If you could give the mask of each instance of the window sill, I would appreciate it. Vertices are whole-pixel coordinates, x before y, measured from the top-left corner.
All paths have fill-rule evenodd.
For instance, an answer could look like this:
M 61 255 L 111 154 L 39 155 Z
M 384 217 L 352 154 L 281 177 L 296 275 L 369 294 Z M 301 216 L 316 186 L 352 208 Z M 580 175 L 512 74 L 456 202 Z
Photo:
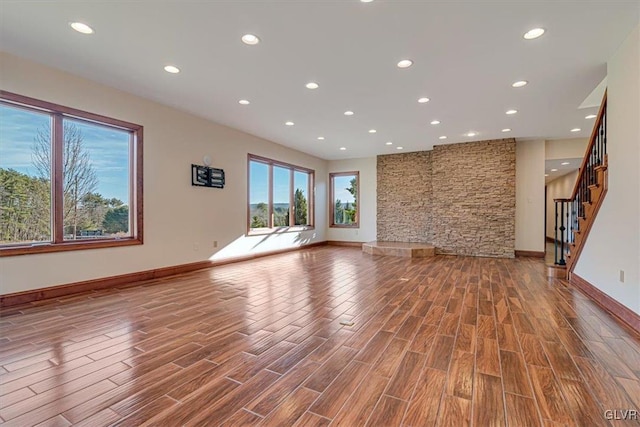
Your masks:
M 262 235 L 277 234 L 298 232 L 312 230 L 316 228 L 312 226 L 290 226 L 288 227 L 266 228 L 252 229 L 247 232 L 247 236 Z
M 86 250 L 126 246 L 140 245 L 144 242 L 139 238 L 124 238 L 122 239 L 108 239 L 96 241 L 76 241 L 53 244 L 54 243 L 38 243 L 31 245 L 26 245 L 6 247 L 0 248 L 0 257 L 14 256 L 35 254 L 61 252 L 79 250 Z
M 359 224 L 355 223 L 357 224 L 347 224 L 349 225 L 343 224 L 332 224 L 331 223 L 330 228 L 338 228 L 355 229 L 359 229 Z

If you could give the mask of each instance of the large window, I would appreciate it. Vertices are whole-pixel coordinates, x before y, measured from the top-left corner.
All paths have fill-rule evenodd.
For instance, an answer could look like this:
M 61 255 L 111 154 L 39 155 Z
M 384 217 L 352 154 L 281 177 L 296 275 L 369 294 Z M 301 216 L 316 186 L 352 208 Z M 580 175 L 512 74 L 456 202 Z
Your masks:
M 248 209 L 248 229 L 254 232 L 267 231 L 273 228 L 301 226 L 313 226 L 313 193 L 314 171 L 304 168 L 249 154 L 248 179 L 249 186 Z
M 358 202 L 359 172 L 343 172 L 341 173 L 330 173 L 330 209 L 331 227 L 352 227 L 357 228 L 359 223 Z
M 0 256 L 136 244 L 142 243 L 142 127 L 137 125 L 5 92 L 0 90 Z

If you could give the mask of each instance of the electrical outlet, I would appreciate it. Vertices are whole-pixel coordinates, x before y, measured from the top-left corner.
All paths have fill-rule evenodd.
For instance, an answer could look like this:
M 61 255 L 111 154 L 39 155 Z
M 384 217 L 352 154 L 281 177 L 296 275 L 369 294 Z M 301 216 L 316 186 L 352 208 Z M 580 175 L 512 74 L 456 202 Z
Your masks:
M 619 270 L 619 281 L 622 283 L 624 283 L 624 277 L 625 273 L 624 270 Z
M 194 242 L 193 245 L 193 250 L 195 251 L 199 251 L 199 242 Z
M 217 240 L 214 240 L 213 243 L 213 248 L 217 248 L 218 247 L 218 243 Z

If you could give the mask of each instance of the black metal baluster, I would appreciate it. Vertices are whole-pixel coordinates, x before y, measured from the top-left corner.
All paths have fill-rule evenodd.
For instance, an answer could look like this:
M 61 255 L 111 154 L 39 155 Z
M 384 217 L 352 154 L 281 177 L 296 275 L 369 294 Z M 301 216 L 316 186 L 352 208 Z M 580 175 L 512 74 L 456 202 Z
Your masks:
M 602 164 L 604 156 L 603 155 L 603 151 L 602 141 L 603 139 L 601 133 L 601 127 L 602 126 L 598 125 L 597 134 L 597 141 L 600 164 Z
M 604 163 L 604 158 L 606 153 L 605 144 L 605 140 L 604 129 L 601 122 L 599 126 L 599 136 L 600 150 L 602 159 L 602 163 Z
M 603 117 L 601 125 L 604 147 L 603 152 L 606 156 L 607 152 L 607 115 L 606 108 L 603 114 Z
M 581 212 L 580 216 L 583 217 L 584 215 L 584 203 L 587 201 L 585 191 L 585 186 L 586 172 L 585 170 L 581 177 L 580 184 L 580 189 L 582 197 L 582 201 Z
M 576 240 L 576 231 L 578 231 L 578 207 L 580 204 L 580 198 L 579 200 L 577 196 L 573 201 L 573 233 L 572 235 L 571 242 L 575 242 Z
M 580 179 L 578 181 L 578 189 L 576 193 L 577 207 L 576 205 L 577 215 L 578 217 L 581 213 L 581 206 L 582 196 L 581 192 Z M 576 229 L 578 229 L 577 226 Z M 579 172 L 580 174 L 580 169 Z
M 559 265 L 566 265 L 565 256 L 564 257 L 565 245 L 565 233 L 566 228 L 563 222 L 564 218 L 564 202 L 561 202 L 560 205 L 561 211 L 560 216 L 561 220 L 560 229 L 560 235 L 561 239 L 560 244 L 560 256 Z
M 566 237 L 565 241 L 567 244 L 566 251 L 568 251 L 568 245 L 570 241 L 570 228 L 571 230 L 570 221 L 570 201 L 566 201 L 562 203 L 565 205 L 566 213 L 566 222 L 565 220 L 566 228 Z
M 554 201 L 555 212 L 554 235 L 554 263 L 559 265 L 558 250 L 558 202 Z
M 588 187 L 589 184 L 587 175 L 585 175 L 585 177 L 583 185 L 583 189 L 585 198 L 585 202 L 591 202 L 590 195 L 590 193 Z M 583 218 L 584 216 L 584 207 L 583 209 Z
M 569 223 L 568 221 L 569 226 L 568 239 L 568 243 L 572 243 L 573 241 L 573 228 L 574 230 L 573 224 L 573 220 L 574 200 L 570 200 L 568 203 L 568 207 Z
M 596 184 L 595 183 L 595 168 L 596 164 L 595 153 L 592 146 L 590 160 L 591 165 L 590 172 L 590 185 Z

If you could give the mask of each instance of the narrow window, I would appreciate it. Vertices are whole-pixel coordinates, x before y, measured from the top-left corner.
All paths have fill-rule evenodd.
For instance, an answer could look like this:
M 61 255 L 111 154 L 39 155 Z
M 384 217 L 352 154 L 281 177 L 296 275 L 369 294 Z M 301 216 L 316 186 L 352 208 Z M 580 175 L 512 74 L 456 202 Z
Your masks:
M 17 245 L 26 246 L 39 242 L 53 242 L 52 221 L 51 177 L 52 173 L 51 158 L 51 135 L 52 121 L 49 114 L 1 104 L 0 112 L 0 243 L 3 247 Z
M 310 225 L 308 217 L 309 209 L 309 174 L 301 171 L 294 171 L 294 212 L 295 216 L 294 221 L 294 225 Z
M 343 172 L 339 173 L 330 173 L 330 209 L 331 227 L 348 227 L 357 228 L 359 225 L 359 208 L 358 204 L 359 172 Z
M 273 166 L 273 227 L 283 227 L 290 226 L 291 188 L 290 184 L 291 178 L 291 169 L 279 166 Z
M 250 184 L 249 191 L 249 207 L 250 229 L 263 229 L 270 228 L 270 219 L 269 182 L 269 165 L 258 161 L 249 161 L 249 180 Z

